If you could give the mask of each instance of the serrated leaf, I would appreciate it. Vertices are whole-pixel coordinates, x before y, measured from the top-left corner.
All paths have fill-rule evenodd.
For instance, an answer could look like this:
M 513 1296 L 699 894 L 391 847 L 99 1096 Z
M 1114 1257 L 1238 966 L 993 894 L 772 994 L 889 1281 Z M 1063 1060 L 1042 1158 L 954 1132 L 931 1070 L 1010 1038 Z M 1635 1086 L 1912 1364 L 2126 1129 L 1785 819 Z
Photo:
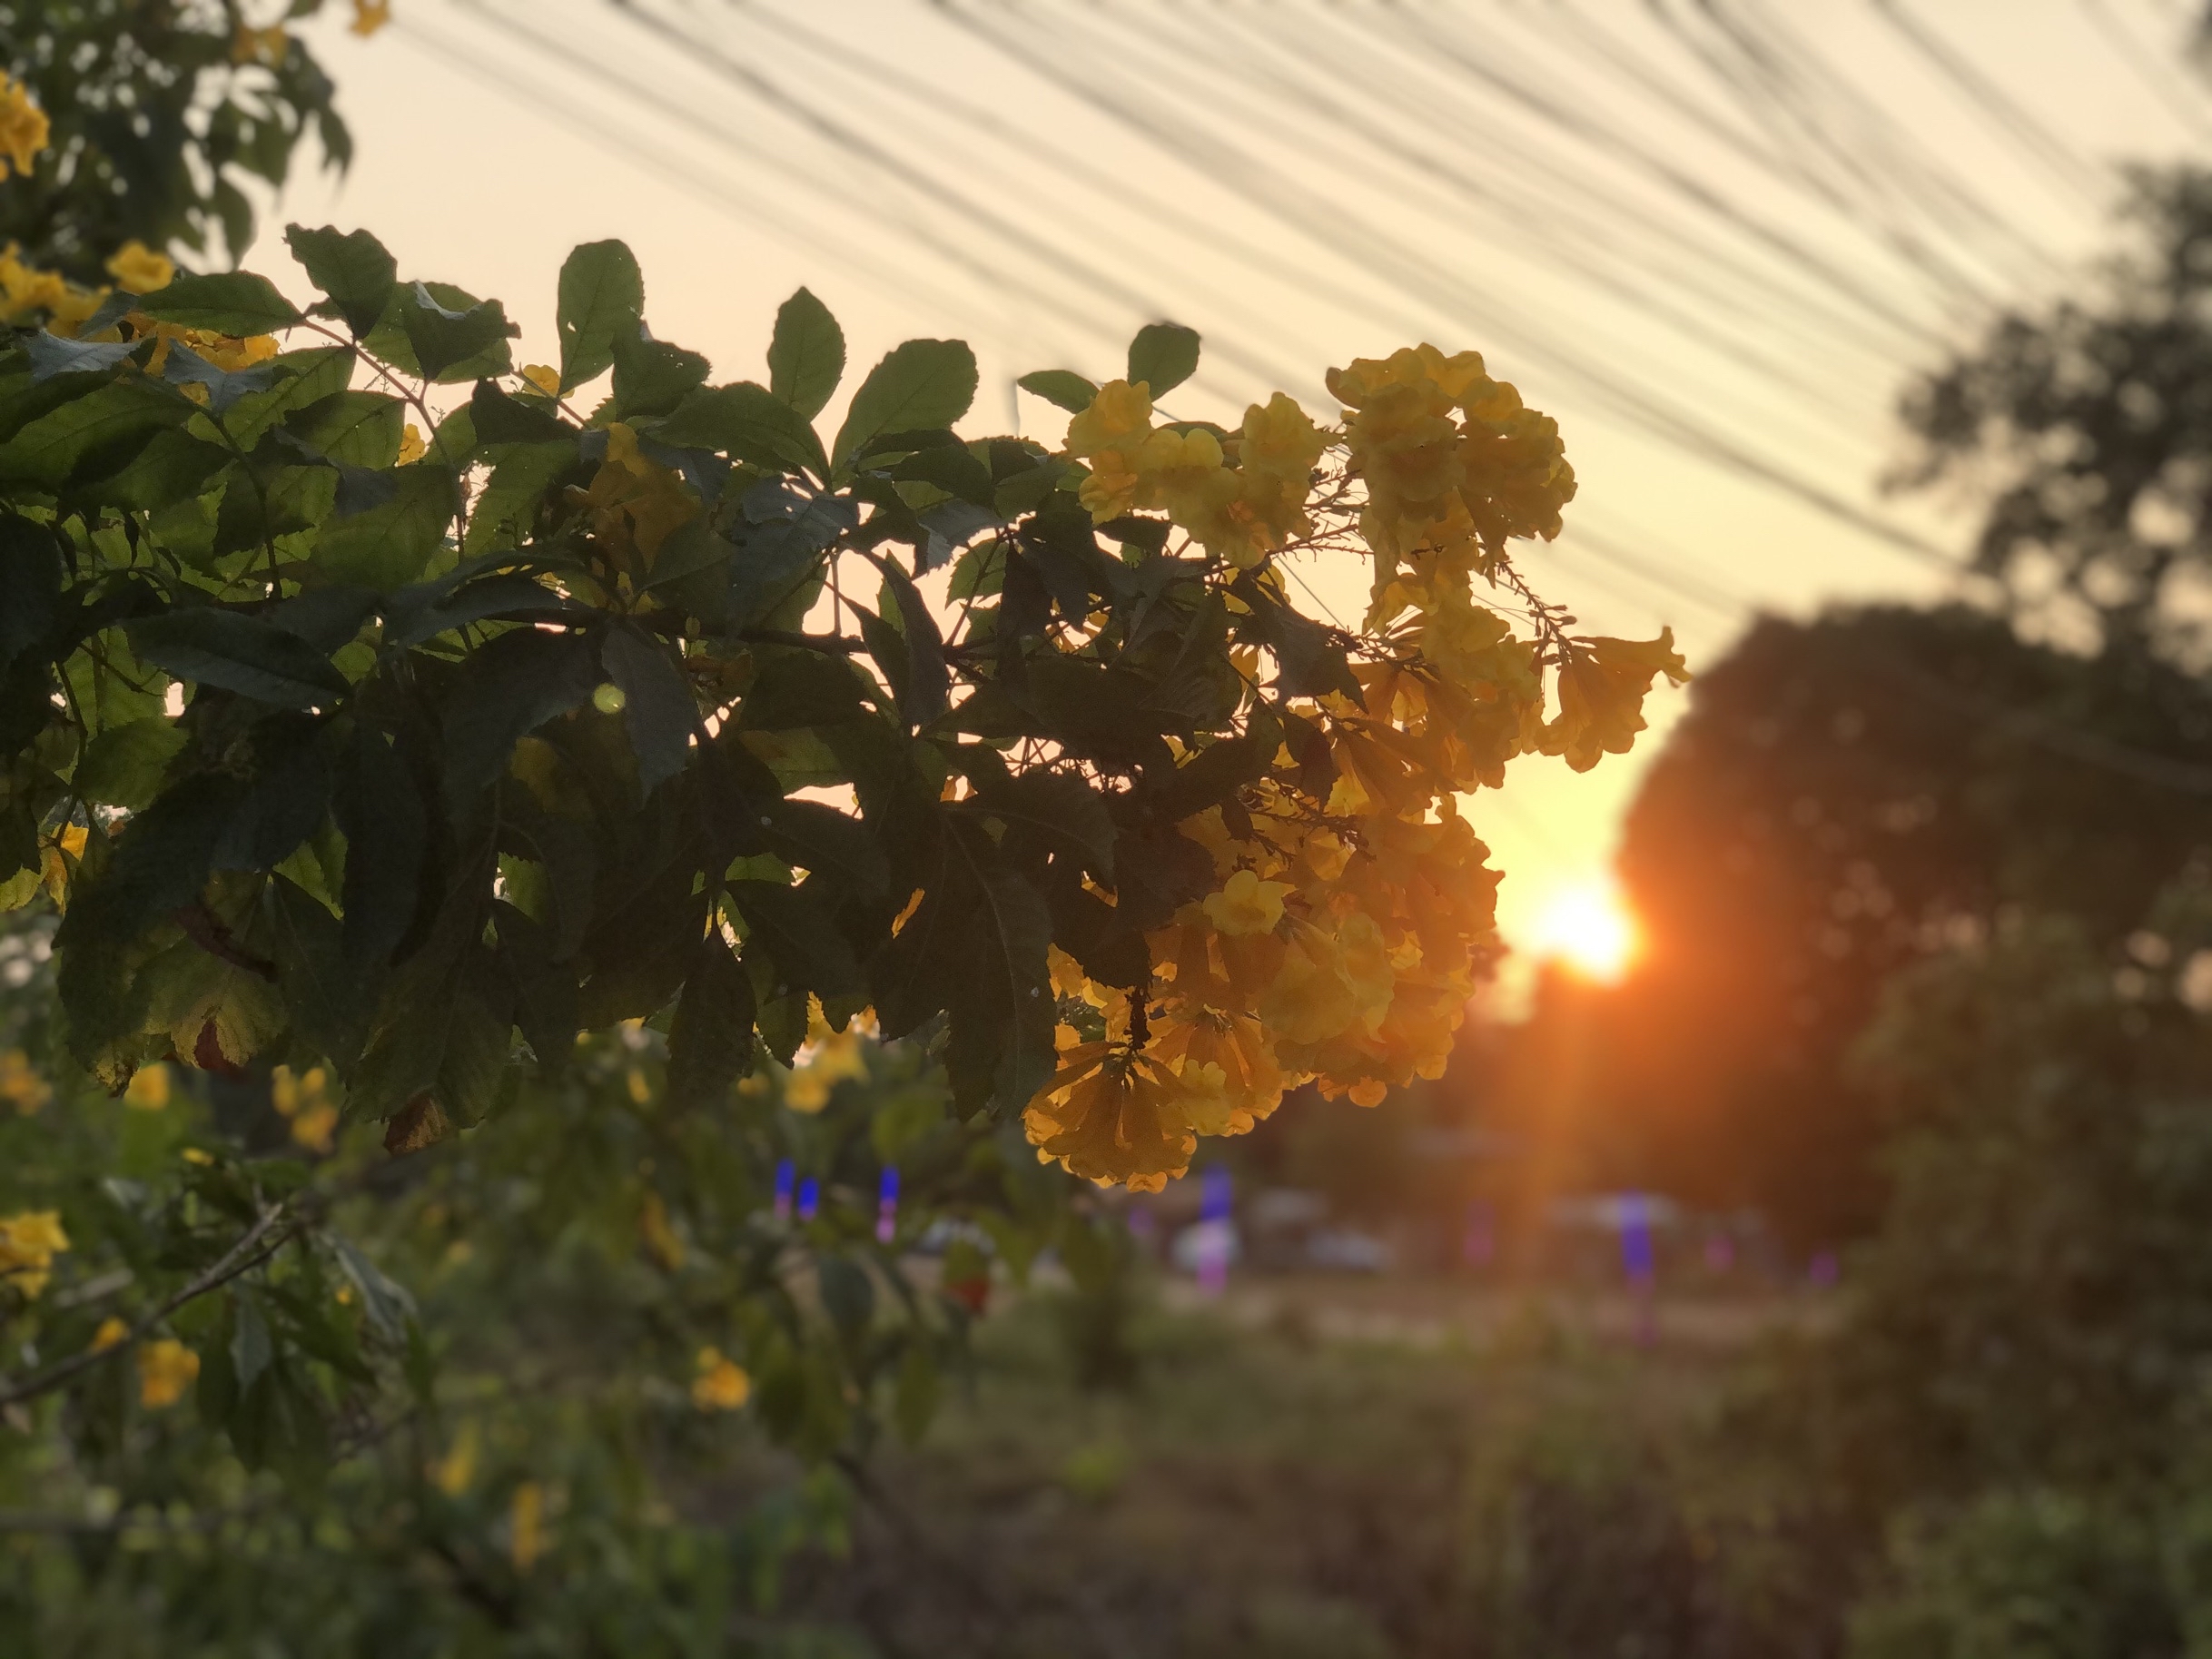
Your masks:
M 656 439 L 674 447 L 712 449 L 744 462 L 775 471 L 810 470 L 819 478 L 829 469 L 819 439 L 803 413 L 768 390 L 748 381 L 692 391 L 654 431 Z
M 617 336 L 614 344 L 613 400 L 623 420 L 668 414 L 706 380 L 712 366 L 703 355 L 652 338 L 640 327 L 636 332 Z
M 130 624 L 127 633 L 135 654 L 179 679 L 216 686 L 275 706 L 302 708 L 330 707 L 348 695 L 349 684 L 326 657 L 292 634 L 251 616 L 210 607 L 173 611 Z
M 398 319 L 420 372 L 430 381 L 457 381 L 509 371 L 512 365 L 505 341 L 518 331 L 509 321 L 499 301 L 475 301 L 459 309 L 442 302 L 429 284 L 418 281 L 401 292 Z
M 780 307 L 767 357 L 771 376 L 770 390 L 810 422 L 825 407 L 843 376 L 847 351 L 842 330 L 824 303 L 803 286 Z
M 747 951 L 765 950 L 774 962 L 783 985 L 812 992 L 826 1002 L 861 988 L 863 982 L 857 961 L 831 913 L 806 886 L 795 888 L 758 881 L 734 882 L 729 891 L 749 927 Z
M 1170 322 L 1157 322 L 1141 329 L 1129 347 L 1127 378 L 1131 383 L 1145 382 L 1155 400 L 1190 379 L 1200 360 L 1200 336 L 1195 330 Z
M 667 1085 L 669 1104 L 680 1110 L 710 1102 L 721 1097 L 733 1082 L 750 1070 L 755 1048 L 755 995 L 749 977 L 718 934 L 710 933 L 703 942 L 689 971 L 670 1026 Z
M 899 345 L 878 363 L 855 394 L 833 449 L 834 459 L 840 467 L 849 465 L 869 442 L 886 433 L 950 428 L 969 410 L 979 380 L 973 353 L 963 341 L 913 340 Z
M 397 264 L 392 256 L 373 235 L 360 230 L 342 233 L 329 226 L 312 230 L 294 223 L 287 227 L 286 241 L 317 288 L 328 296 L 351 331 L 359 338 L 373 328 L 397 285 Z
M 635 337 L 645 304 L 642 274 L 633 252 L 622 242 L 610 240 L 578 245 L 564 263 L 558 279 L 557 322 L 561 347 L 561 390 L 564 394 L 600 375 L 613 364 L 616 340 Z
M 452 528 L 459 493 L 452 474 L 426 460 L 378 476 L 390 480 L 391 499 L 348 517 L 331 518 L 320 528 L 309 564 L 318 581 L 351 585 L 387 593 L 416 578 Z
M 93 737 L 72 778 L 73 788 L 89 804 L 114 806 L 135 812 L 145 808 L 158 795 L 167 765 L 186 745 L 188 736 L 179 724 L 163 717 L 148 717 L 109 727 Z
M 290 416 L 284 430 L 316 452 L 345 466 L 389 470 L 396 464 L 402 439 L 406 406 L 398 398 L 368 390 L 349 389 L 326 397 Z
M 1091 380 L 1070 370 L 1046 370 L 1025 374 L 1017 380 L 1018 386 L 1071 413 L 1081 413 L 1095 399 L 1099 388 Z
M 132 376 L 93 387 L 25 426 L 0 449 L 0 476 L 56 489 L 76 479 L 104 477 L 128 464 L 156 431 L 186 423 L 197 408 L 172 389 L 144 376 Z

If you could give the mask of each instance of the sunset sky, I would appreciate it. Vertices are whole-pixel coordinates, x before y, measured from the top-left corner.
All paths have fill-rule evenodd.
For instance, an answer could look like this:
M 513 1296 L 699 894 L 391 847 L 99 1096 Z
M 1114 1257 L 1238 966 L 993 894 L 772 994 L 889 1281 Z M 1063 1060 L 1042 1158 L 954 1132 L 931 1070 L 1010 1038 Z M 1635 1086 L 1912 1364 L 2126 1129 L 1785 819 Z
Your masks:
M 1695 667 L 1723 652 L 1754 607 L 1801 614 L 1834 597 L 1939 595 L 1968 521 L 1956 504 L 1884 499 L 1877 478 L 1901 453 L 1890 414 L 1901 377 L 2006 301 L 2050 291 L 2098 250 L 2116 162 L 2202 153 L 2212 109 L 2177 53 L 2190 8 L 2157 0 L 1966 0 L 1781 8 L 1763 91 L 1719 43 L 1631 0 L 1544 5 L 1046 5 L 882 0 L 840 6 L 584 0 L 399 0 L 396 26 L 361 42 L 335 10 L 314 28 L 360 147 L 349 177 L 300 176 L 251 261 L 283 280 L 282 219 L 369 226 L 418 274 L 503 299 L 524 328 L 520 360 L 550 359 L 553 272 L 575 242 L 619 235 L 642 259 L 655 332 L 708 352 L 723 378 L 757 377 L 774 308 L 795 286 L 811 286 L 843 320 L 857 369 L 907 335 L 963 335 L 977 348 L 984 385 L 968 428 L 1059 439 L 1064 418 L 1011 385 L 1026 370 L 1060 366 L 1110 379 L 1136 326 L 1169 315 L 1204 332 L 1209 359 L 1170 412 L 1230 420 L 1279 384 L 1324 415 L 1323 368 L 1418 340 L 1476 350 L 1561 423 L 1582 487 L 1559 547 L 1529 550 L 1524 567 L 1592 631 L 1645 636 L 1671 624 Z M 1564 900 L 1601 892 L 1621 813 L 1684 694 L 1658 694 L 1647 748 L 1580 777 L 1539 758 L 1469 808 L 1506 873 L 1502 917 L 1510 941 L 1542 951 Z M 1362 572 L 1309 572 L 1325 603 L 1356 615 Z

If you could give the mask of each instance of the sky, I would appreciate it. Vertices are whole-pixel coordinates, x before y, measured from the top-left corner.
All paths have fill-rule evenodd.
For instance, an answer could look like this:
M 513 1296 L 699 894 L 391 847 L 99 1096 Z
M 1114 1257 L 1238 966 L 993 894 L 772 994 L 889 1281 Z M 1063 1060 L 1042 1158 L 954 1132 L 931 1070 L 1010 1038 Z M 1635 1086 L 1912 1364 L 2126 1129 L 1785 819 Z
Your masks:
M 1959 591 L 1971 501 L 1887 496 L 1879 481 L 1905 454 L 1892 415 L 1900 387 L 2012 305 L 2074 286 L 2108 241 L 2119 163 L 2206 153 L 2212 103 L 2181 55 L 2192 9 L 2181 0 L 1729 0 L 1712 7 L 1640 0 L 1111 0 L 1081 6 L 1011 1 L 397 0 L 395 25 L 365 41 L 346 32 L 342 8 L 308 26 L 358 142 L 351 172 L 297 173 L 248 262 L 286 281 L 283 220 L 371 228 L 415 275 L 502 299 L 523 329 L 520 360 L 551 360 L 554 272 L 575 242 L 617 235 L 640 256 L 654 332 L 706 352 L 723 379 L 758 378 L 775 306 L 805 284 L 842 319 L 855 373 L 904 337 L 960 335 L 976 347 L 983 385 L 967 427 L 1059 440 L 1065 417 L 1012 386 L 1025 370 L 1061 366 L 1111 379 L 1136 327 L 1166 316 L 1200 329 L 1207 355 L 1170 413 L 1229 420 L 1279 386 L 1326 417 L 1323 369 L 1420 340 L 1474 350 L 1560 422 L 1581 484 L 1565 538 L 1518 560 L 1588 631 L 1644 637 L 1671 626 L 1695 667 L 1720 657 L 1753 614 Z M 1534 756 L 1467 809 L 1506 874 L 1499 911 L 1508 942 L 1539 950 L 1563 898 L 1602 882 L 1639 774 L 1691 695 L 1659 690 L 1639 750 L 1581 775 Z M 1356 616 L 1362 570 L 1308 570 L 1323 602 Z

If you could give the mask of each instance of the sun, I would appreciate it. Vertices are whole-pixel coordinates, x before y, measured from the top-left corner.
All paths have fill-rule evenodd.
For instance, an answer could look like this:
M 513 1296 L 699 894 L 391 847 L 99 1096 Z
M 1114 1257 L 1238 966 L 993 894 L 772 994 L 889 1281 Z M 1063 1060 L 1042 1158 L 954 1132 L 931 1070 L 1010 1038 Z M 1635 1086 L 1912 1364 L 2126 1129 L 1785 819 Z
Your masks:
M 1616 885 L 1609 880 L 1593 880 L 1560 889 L 1543 907 L 1531 950 L 1536 958 L 1559 962 L 1581 978 L 1603 984 L 1617 983 L 1635 956 L 1639 942 L 1637 929 Z

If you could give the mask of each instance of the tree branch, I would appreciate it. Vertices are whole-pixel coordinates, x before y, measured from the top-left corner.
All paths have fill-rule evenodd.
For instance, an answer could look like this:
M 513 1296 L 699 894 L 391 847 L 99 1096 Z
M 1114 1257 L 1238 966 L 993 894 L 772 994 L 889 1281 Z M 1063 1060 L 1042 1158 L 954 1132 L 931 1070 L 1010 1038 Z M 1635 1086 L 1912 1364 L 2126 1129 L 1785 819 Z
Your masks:
M 83 1372 L 133 1348 L 174 1310 L 231 1281 L 275 1253 L 295 1232 L 298 1220 L 272 1240 L 269 1236 L 288 1215 L 287 1207 L 281 1203 L 266 1208 L 250 1229 L 213 1265 L 137 1320 L 122 1339 L 104 1347 L 93 1348 L 21 1379 L 0 1386 L 0 1408 L 53 1391 Z

